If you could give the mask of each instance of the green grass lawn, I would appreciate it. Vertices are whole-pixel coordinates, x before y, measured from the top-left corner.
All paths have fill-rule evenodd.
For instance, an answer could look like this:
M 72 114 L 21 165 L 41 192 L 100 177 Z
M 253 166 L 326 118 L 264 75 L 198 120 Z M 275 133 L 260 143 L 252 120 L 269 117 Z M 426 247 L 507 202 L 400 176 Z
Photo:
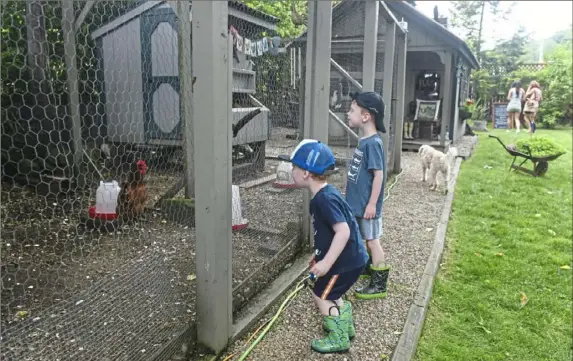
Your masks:
M 448 228 L 446 246 L 416 357 L 418 361 L 443 360 L 467 361 L 512 360 L 572 360 L 572 140 L 572 130 L 540 130 L 535 134 L 549 137 L 566 148 L 568 153 L 549 163 L 549 169 L 545 176 L 536 178 L 526 174 L 508 170 L 512 158 L 497 141 L 482 133 L 472 157 L 462 164 L 456 187 L 452 213 Z M 498 136 L 507 144 L 529 136 L 495 130 L 489 133 Z M 533 167 L 530 162 L 523 166 Z

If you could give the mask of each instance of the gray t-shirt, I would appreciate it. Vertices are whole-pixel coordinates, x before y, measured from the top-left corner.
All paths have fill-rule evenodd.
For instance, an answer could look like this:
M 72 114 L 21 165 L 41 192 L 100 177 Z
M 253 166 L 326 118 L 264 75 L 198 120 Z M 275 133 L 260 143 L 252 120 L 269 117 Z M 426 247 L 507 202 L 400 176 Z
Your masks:
M 348 165 L 346 192 L 346 199 L 350 206 L 355 217 L 363 217 L 365 210 L 370 198 L 374 176 L 373 170 L 382 170 L 385 176 L 386 168 L 386 162 L 382 138 L 377 134 L 364 138 L 360 139 L 358 146 L 355 150 L 352 159 Z M 384 176 L 382 187 L 376 205 L 376 212 L 375 217 L 380 218 L 382 214 L 382 210 L 386 177 Z

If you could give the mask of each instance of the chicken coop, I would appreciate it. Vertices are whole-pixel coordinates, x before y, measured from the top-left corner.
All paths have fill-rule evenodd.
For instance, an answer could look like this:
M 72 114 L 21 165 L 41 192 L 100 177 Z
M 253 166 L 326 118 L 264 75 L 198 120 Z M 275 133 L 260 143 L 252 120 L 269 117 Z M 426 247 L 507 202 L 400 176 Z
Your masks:
M 121 145 L 137 149 L 170 149 L 183 146 L 179 73 L 178 35 L 177 16 L 170 1 L 148 1 L 90 33 L 98 48 L 100 83 L 102 87 L 102 101 L 105 105 L 104 122 L 107 131 L 106 142 L 117 146 Z M 253 69 L 253 63 L 246 54 L 234 50 L 233 59 L 232 82 L 233 101 L 232 118 L 228 120 L 233 123 L 233 151 L 243 153 L 250 163 L 264 168 L 265 144 L 270 135 L 269 109 L 256 99 L 256 73 Z M 228 28 L 241 34 L 247 34 L 254 39 L 262 36 L 263 32 L 272 33 L 279 19 L 251 8 L 237 1 L 229 1 Z M 192 8 L 188 14 L 192 22 Z

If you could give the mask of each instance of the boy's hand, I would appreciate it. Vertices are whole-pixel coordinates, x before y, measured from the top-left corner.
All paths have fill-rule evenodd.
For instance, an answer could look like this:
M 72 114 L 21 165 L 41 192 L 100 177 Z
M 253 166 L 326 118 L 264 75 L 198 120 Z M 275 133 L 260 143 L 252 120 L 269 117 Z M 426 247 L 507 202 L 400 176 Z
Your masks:
M 371 204 L 369 203 L 366 207 L 363 218 L 366 219 L 373 219 L 375 216 L 376 210 L 376 206 L 375 204 Z
M 321 277 L 328 273 L 328 272 L 332 266 L 332 265 L 322 260 L 312 266 L 310 270 L 311 273 L 318 277 Z

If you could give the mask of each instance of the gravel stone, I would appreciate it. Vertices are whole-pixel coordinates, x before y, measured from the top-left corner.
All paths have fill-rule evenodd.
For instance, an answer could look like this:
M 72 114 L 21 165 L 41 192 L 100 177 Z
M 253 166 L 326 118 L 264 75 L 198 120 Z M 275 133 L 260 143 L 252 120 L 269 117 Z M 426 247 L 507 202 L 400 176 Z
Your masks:
M 355 299 L 352 291 L 346 295 L 353 305 L 357 334 L 348 353 L 322 355 L 310 350 L 310 342 L 313 338 L 322 337 L 321 320 L 311 296 L 311 290 L 303 289 L 291 303 L 265 337 L 251 353 L 248 361 L 285 360 L 379 360 L 382 355 L 390 356 L 402 332 L 409 308 L 413 301 L 435 238 L 435 234 L 445 199 L 445 194 L 429 190 L 428 183 L 421 183 L 421 168 L 417 154 L 412 152 L 403 152 L 403 170 L 384 205 L 384 233 L 382 243 L 388 262 L 392 267 L 389 280 L 389 291 L 387 299 L 364 301 Z M 280 300 L 253 328 L 243 340 L 239 340 L 229 347 L 227 354 L 235 353 L 238 357 L 246 348 L 245 341 L 260 325 L 275 314 L 282 300 Z M 471 137 L 463 136 L 455 145 L 465 154 L 469 154 L 476 140 Z M 343 176 L 333 182 L 337 186 L 342 186 L 345 172 L 341 172 Z M 358 286 L 366 281 L 359 281 Z

